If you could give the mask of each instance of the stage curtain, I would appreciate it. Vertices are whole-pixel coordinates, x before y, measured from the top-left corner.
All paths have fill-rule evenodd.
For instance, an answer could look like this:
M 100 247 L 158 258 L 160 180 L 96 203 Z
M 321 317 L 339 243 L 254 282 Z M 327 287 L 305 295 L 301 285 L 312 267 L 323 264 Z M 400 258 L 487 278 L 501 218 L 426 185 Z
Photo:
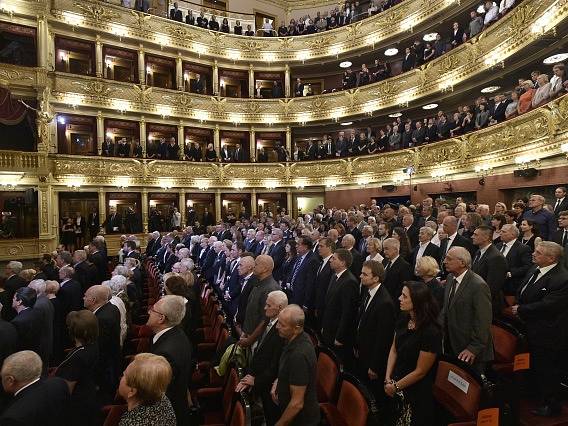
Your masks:
M 21 103 L 13 99 L 9 90 L 3 87 L 0 87 L 0 123 L 6 125 L 15 125 L 19 124 L 23 121 L 27 114 L 27 110 L 25 106 Z

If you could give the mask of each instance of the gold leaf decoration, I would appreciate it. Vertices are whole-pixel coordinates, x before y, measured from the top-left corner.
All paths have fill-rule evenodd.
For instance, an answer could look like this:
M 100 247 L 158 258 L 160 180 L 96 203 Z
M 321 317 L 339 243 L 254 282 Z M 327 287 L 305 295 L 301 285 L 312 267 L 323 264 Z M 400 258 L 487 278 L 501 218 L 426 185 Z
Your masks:
M 222 114 L 225 113 L 226 109 L 226 98 L 211 96 L 211 110 L 218 114 Z
M 140 104 L 145 105 L 149 104 L 150 100 L 150 96 L 154 88 L 150 87 L 140 86 L 136 84 L 133 84 L 134 88 L 137 93 L 137 100 Z
M 304 44 L 311 49 L 317 50 L 322 49 L 327 47 L 336 39 L 336 35 L 332 35 L 328 36 L 324 36 L 304 41 Z
M 212 31 L 208 30 L 209 35 L 211 41 L 213 45 L 218 46 L 222 44 L 223 40 L 226 36 L 225 34 L 216 31 Z
M 445 74 L 443 73 L 449 72 L 455 70 L 460 63 L 458 55 L 451 54 L 443 55 L 441 59 L 437 63 L 438 68 L 440 73 Z
M 328 104 L 328 103 L 327 99 L 317 98 L 315 98 L 311 103 L 311 107 L 312 111 L 322 110 L 326 108 Z
M 90 4 L 87 2 L 75 2 L 74 6 L 83 12 L 83 15 L 99 23 L 102 22 L 107 22 L 120 17 L 118 13 L 112 11 L 112 9 L 103 6 L 99 4 Z
M 254 40 L 248 40 L 240 43 L 240 47 L 245 51 L 250 52 L 257 52 L 267 47 L 268 43 L 261 42 Z
M 252 113 L 254 114 L 259 113 L 262 108 L 262 104 L 260 102 L 256 101 L 247 101 L 249 102 L 245 102 L 241 105 L 241 109 L 246 112 Z
M 509 21 L 509 26 L 504 26 L 506 31 L 511 35 L 515 36 L 531 23 L 535 15 L 536 15 L 537 9 L 533 4 L 526 4 L 516 7 L 513 11 Z
M 290 107 L 294 101 L 295 98 L 289 98 L 285 99 L 279 99 L 280 106 L 281 105 L 284 109 L 284 115 L 287 116 L 288 116 L 290 111 Z
M 278 41 L 281 43 L 280 48 L 282 50 L 286 50 L 290 48 L 292 43 L 294 39 L 293 37 L 285 37 L 283 38 L 278 38 Z
M 166 29 L 167 33 L 171 36 L 175 38 L 177 38 L 185 42 L 190 42 L 195 38 L 188 29 L 183 26 L 175 25 L 170 25 L 166 27 Z
M 85 94 L 94 98 L 99 99 L 108 98 L 112 92 L 116 93 L 121 90 L 116 88 L 112 89 L 104 83 L 98 80 L 94 80 L 86 83 L 76 82 L 72 82 L 76 85 L 80 86 L 82 90 Z

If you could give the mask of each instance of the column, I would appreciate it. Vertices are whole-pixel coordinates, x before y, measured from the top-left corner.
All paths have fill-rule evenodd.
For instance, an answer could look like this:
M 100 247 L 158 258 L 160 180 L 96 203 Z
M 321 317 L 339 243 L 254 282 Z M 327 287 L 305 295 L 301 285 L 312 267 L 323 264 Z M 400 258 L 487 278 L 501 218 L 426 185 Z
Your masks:
M 214 144 L 214 148 L 216 152 L 218 158 L 219 158 L 221 149 L 220 144 L 220 135 L 219 124 L 215 125 L 213 142 Z
M 287 98 L 291 97 L 291 89 L 290 72 L 290 68 L 288 64 L 286 64 L 285 69 L 285 76 L 284 89 L 285 97 Z
M 184 159 L 184 148 L 185 144 L 184 131 L 184 127 L 181 121 L 180 119 L 180 123 L 177 127 L 178 131 L 178 136 L 177 134 L 179 152 L 178 153 L 180 161 Z
M 288 188 L 286 189 L 287 201 L 287 211 L 290 216 L 295 217 L 292 215 L 293 203 L 292 189 Z
M 138 56 L 138 65 L 139 83 L 145 85 L 146 83 L 146 73 L 145 60 L 145 56 L 143 46 L 142 44 L 139 45 Z
M 257 202 L 257 196 L 256 189 L 254 188 L 252 188 L 251 195 L 251 213 L 250 211 L 251 216 L 253 216 L 257 215 L 257 207 L 258 209 Z
M 215 60 L 213 65 L 212 80 L 213 95 L 218 96 L 219 94 L 219 77 L 218 62 L 219 61 Z
M 251 127 L 249 134 L 249 149 L 250 153 L 249 158 L 250 156 L 250 161 L 255 162 L 256 160 L 256 145 L 255 128 Z
M 139 126 L 140 135 L 139 136 L 142 152 L 142 157 L 145 158 L 146 156 L 147 145 L 146 138 L 146 125 L 144 116 L 143 115 L 140 119 Z
M 215 217 L 217 222 L 222 220 L 222 209 L 221 190 L 217 189 L 215 193 Z
M 104 189 L 103 187 L 99 187 L 98 192 L 98 198 L 99 204 L 98 202 L 99 213 L 100 223 L 102 227 L 102 225 L 106 218 L 106 199 Z
M 52 189 L 51 185 L 39 185 L 38 188 L 38 201 L 39 239 L 51 239 L 52 235 L 50 228 L 50 219 L 49 214 L 50 210 L 50 203 L 52 196 Z
M 251 63 L 249 66 L 249 96 L 250 98 L 254 98 L 255 96 L 255 91 L 254 72 L 253 66 Z
M 176 59 L 176 78 L 178 90 L 183 91 L 184 89 L 183 70 L 181 53 L 178 52 L 178 56 Z
M 96 75 L 99 79 L 103 77 L 103 52 L 102 43 L 98 34 L 96 37 L 95 53 L 96 69 Z
M 178 207 L 181 214 L 181 226 L 182 230 L 185 226 L 186 220 L 186 208 L 187 210 L 186 203 L 186 194 L 184 189 L 180 189 L 179 192 L 179 205 Z
M 292 134 L 290 126 L 287 126 L 286 129 L 286 139 L 285 144 L 289 154 L 290 154 L 291 157 L 293 155 L 292 150 Z
M 143 188 L 142 191 L 141 196 L 142 218 L 143 233 L 148 233 L 148 192 L 147 188 Z
M 38 67 L 48 68 L 48 55 L 49 49 L 48 45 L 49 39 L 49 34 L 47 20 L 46 16 L 38 16 L 38 21 L 37 34 L 38 42 L 37 61 Z
M 97 117 L 96 121 L 97 125 L 97 152 L 99 156 L 102 154 L 102 146 L 106 136 L 105 134 L 104 123 L 104 119 L 101 111 L 97 111 Z

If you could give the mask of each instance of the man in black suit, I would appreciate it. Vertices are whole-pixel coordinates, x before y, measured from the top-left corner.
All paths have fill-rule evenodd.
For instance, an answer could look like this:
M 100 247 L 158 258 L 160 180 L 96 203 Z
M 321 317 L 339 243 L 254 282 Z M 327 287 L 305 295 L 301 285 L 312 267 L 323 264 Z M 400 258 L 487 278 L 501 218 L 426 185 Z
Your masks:
M 9 261 L 5 268 L 5 272 L 6 278 L 4 282 L 4 289 L 6 293 L 5 301 L 11 303 L 16 290 L 27 285 L 27 282 L 22 278 L 19 275 L 23 267 L 22 263 L 17 261 Z M 16 312 L 11 305 L 3 306 L 2 313 L 2 318 L 7 321 L 11 320 L 16 316 Z
M 325 300 L 325 308 L 322 319 L 322 341 L 336 352 L 344 364 L 350 366 L 353 352 L 352 348 L 354 341 L 354 331 L 359 299 L 359 282 L 348 269 L 351 265 L 352 259 L 351 253 L 345 249 L 336 249 L 330 260 L 330 265 L 334 273 L 331 278 Z
M 507 263 L 502 253 L 492 244 L 493 228 L 486 225 L 481 225 L 475 229 L 472 238 L 474 244 L 478 249 L 473 258 L 472 271 L 479 275 L 490 286 L 494 317 L 497 317 L 501 312 L 504 306 L 504 301 L 503 288 L 507 274 Z
M 200 94 L 204 94 L 205 92 L 205 83 L 200 74 L 196 74 L 196 79 L 193 86 L 193 92 Z M 196 160 L 194 161 L 198 161 L 200 160 Z
M 553 235 L 552 240 L 562 246 L 564 250 L 563 263 L 564 267 L 568 270 L 568 210 L 560 212 L 558 216 L 558 221 L 559 229 Z
M 464 39 L 464 32 L 460 27 L 458 22 L 454 22 L 453 24 L 453 28 L 452 33 L 450 39 L 450 43 L 452 46 L 453 49 L 463 43 Z
M 233 154 L 233 160 L 236 162 L 244 162 L 245 160 L 245 156 L 244 152 L 240 143 L 237 143 L 235 150 Z
M 285 341 L 278 333 L 276 326 L 278 319 L 278 313 L 288 305 L 288 301 L 285 293 L 281 291 L 274 291 L 268 294 L 264 311 L 266 316 L 266 327 L 262 335 L 257 342 L 252 348 L 252 356 L 246 376 L 242 378 L 235 391 L 239 392 L 253 388 L 255 394 L 261 399 L 263 408 L 264 417 L 268 426 L 274 425 L 280 417 L 280 411 L 277 405 L 273 401 L 270 394 L 272 384 L 277 377 L 280 357 Z
M 0 319 L 0 366 L 8 356 L 16 352 L 18 343 L 18 336 L 17 331 L 14 325 L 9 322 Z M 2 306 L 0 303 L 0 310 Z
M 533 266 L 532 257 L 532 253 L 530 247 L 521 243 L 517 239 L 519 235 L 519 230 L 515 225 L 509 224 L 505 224 L 501 229 L 500 237 L 502 242 L 497 245 L 497 249 L 503 254 L 507 263 L 507 273 L 504 285 L 503 290 L 505 296 L 516 296 L 520 285 L 529 270 Z
M 169 385 L 166 394 L 172 404 L 176 417 L 178 425 L 185 426 L 189 425 L 189 409 L 187 395 L 188 383 L 190 379 L 191 363 L 191 349 L 189 340 L 183 330 L 178 326 L 184 318 L 186 309 L 184 299 L 180 296 L 168 295 L 163 297 L 150 308 L 147 323 L 154 333 L 150 348 L 151 353 L 163 356 L 167 359 L 172 369 L 172 380 Z
M 442 221 L 443 230 L 447 237 L 441 241 L 440 247 L 441 257 L 441 267 L 444 277 L 446 275 L 443 262 L 446 254 L 451 247 L 464 247 L 469 252 L 471 257 L 475 256 L 476 248 L 470 240 L 457 233 L 458 227 L 458 219 L 454 216 L 446 216 Z
M 553 242 L 545 241 L 535 247 L 533 259 L 536 266 L 529 271 L 519 290 L 517 297 L 518 305 L 512 306 L 512 312 L 525 322 L 530 355 L 530 365 L 541 399 L 541 405 L 531 412 L 536 416 L 552 416 L 559 415 L 561 410 L 559 395 L 559 387 L 560 367 L 564 366 L 565 356 L 562 336 L 566 336 L 566 330 L 568 322 L 568 271 L 560 264 L 562 249 L 559 244 Z
M 6 393 L 14 395 L 9 405 L 0 417 L 0 425 L 34 425 L 57 426 L 68 424 L 67 408 L 70 401 L 69 389 L 66 382 L 62 379 L 57 377 L 41 380 L 42 362 L 40 358 L 35 352 L 25 350 L 11 355 L 4 362 L 1 372 L 3 387 Z
M 69 312 L 83 309 L 83 295 L 88 287 L 84 289 L 80 281 L 73 279 L 75 272 L 74 268 L 70 266 L 65 266 L 59 269 L 60 288 L 57 294 L 57 298 L 61 301 L 62 314 L 65 319 Z
M 102 225 L 105 229 L 105 232 L 108 234 L 116 233 L 120 232 L 122 224 L 122 218 L 120 214 L 118 214 L 115 207 L 112 207 L 109 213 L 109 215 L 105 220 Z
M 436 232 L 432 228 L 424 226 L 420 230 L 418 234 L 418 244 L 414 248 L 411 253 L 410 261 L 411 263 L 412 272 L 415 273 L 416 264 L 419 259 L 424 256 L 430 256 L 434 258 L 440 264 L 440 248 L 436 245 L 430 242 Z
M 88 257 L 89 261 L 96 267 L 97 273 L 95 284 L 99 284 L 108 278 L 107 260 L 102 251 L 101 250 L 101 246 L 99 242 L 93 239 L 89 245 L 89 251 L 90 253 Z
M 364 289 L 362 302 L 359 308 L 357 320 L 356 341 L 354 352 L 356 363 L 355 363 L 357 374 L 363 382 L 367 384 L 375 396 L 378 404 L 384 403 L 385 396 L 383 390 L 387 361 L 394 333 L 396 309 L 388 291 L 382 284 L 385 277 L 383 265 L 377 261 L 370 260 L 364 262 L 361 275 L 361 284 Z
M 318 247 L 318 252 L 321 259 L 316 272 L 316 276 L 311 287 L 307 290 L 308 296 L 308 302 L 307 300 L 308 311 L 313 313 L 315 325 L 315 329 L 321 329 L 321 322 L 325 305 L 325 300 L 329 284 L 331 280 L 333 272 L 329 262 L 335 249 L 335 244 L 328 238 L 323 238 L 319 240 Z
M 495 95 L 494 102 L 492 114 L 492 119 L 499 123 L 506 120 L 505 113 L 508 103 L 503 95 Z
M 405 50 L 405 55 L 403 59 L 402 66 L 402 71 L 405 72 L 409 71 L 415 67 L 416 61 L 416 56 L 411 50 L 408 46 Z
M 285 252 L 285 242 L 283 239 L 283 234 L 282 230 L 278 228 L 273 228 L 271 234 L 272 244 L 269 249 L 268 254 L 273 259 L 274 263 L 274 267 L 273 276 L 276 281 L 280 281 L 284 279 L 284 270 L 283 266 L 286 253 Z
M 254 253 L 256 248 L 256 246 L 258 243 L 256 240 L 256 233 L 254 229 L 249 229 L 247 232 L 246 237 L 243 242 L 244 242 L 245 250 L 249 252 Z
M 297 78 L 296 82 L 294 85 L 294 96 L 297 97 L 303 97 L 304 95 L 304 84 L 302 83 L 300 78 Z
M 120 313 L 117 307 L 109 302 L 111 294 L 108 287 L 100 285 L 94 285 L 87 290 L 84 296 L 84 307 L 94 313 L 97 318 L 99 326 L 99 336 L 98 340 L 99 350 L 99 359 L 96 378 L 97 377 L 101 393 L 103 399 L 111 399 L 114 395 L 120 374 L 119 367 L 121 349 L 120 344 Z
M 210 211 L 209 213 L 208 208 L 205 208 L 204 210 L 202 223 L 204 227 L 205 227 L 209 226 L 213 224 L 215 219 L 214 220 L 214 216 Z
M 414 225 L 414 216 L 409 213 L 402 216 L 402 225 L 410 242 L 412 249 L 418 245 L 419 238 L 418 236 L 419 232 L 419 228 Z
M 74 275 L 68 278 L 73 278 L 80 283 L 80 287 L 83 294 L 86 290 L 86 289 L 92 285 L 94 285 L 97 279 L 98 272 L 95 266 L 91 263 L 87 261 L 87 253 L 83 250 L 76 250 L 73 254 L 73 265 Z M 60 280 L 62 275 L 59 275 Z M 82 306 L 82 301 L 79 305 Z
M 307 310 L 308 290 L 312 288 L 317 272 L 319 264 L 317 258 L 312 251 L 312 240 L 306 236 L 301 236 L 297 238 L 297 252 L 298 256 L 290 274 L 287 278 L 289 282 L 285 283 L 285 287 L 291 293 L 290 303 L 296 304 Z
M 41 315 L 33 309 L 37 299 L 37 293 L 33 288 L 27 287 L 22 287 L 15 291 L 12 306 L 17 313 L 16 317 L 11 321 L 15 328 L 18 334 L 18 350 L 30 350 L 40 354 L 41 352 L 41 334 L 42 330 Z
M 383 244 L 384 257 L 383 264 L 385 271 L 385 277 L 382 283 L 388 291 L 393 301 L 398 300 L 402 292 L 403 283 L 412 279 L 413 273 L 411 267 L 405 259 L 400 256 L 400 242 L 394 238 L 387 238 Z M 395 308 L 398 315 L 398 313 L 400 308 L 398 303 L 395 303 Z
M 99 233 L 100 227 L 100 223 L 98 210 L 94 207 L 88 217 L 88 222 L 89 236 L 91 239 Z
M 178 3 L 176 2 L 174 2 L 174 6 L 170 11 L 169 15 L 170 19 L 180 22 L 184 21 L 183 20 L 183 16 L 182 11 L 178 9 Z
M 554 215 L 558 218 L 561 212 L 568 211 L 568 202 L 567 191 L 566 187 L 558 187 L 555 191 L 555 198 L 556 198 L 554 206 Z
M 46 375 L 49 362 L 53 354 L 54 328 L 54 307 L 52 303 L 48 298 L 46 294 L 46 284 L 44 279 L 34 279 L 28 285 L 28 287 L 36 291 L 37 297 L 33 309 L 39 318 L 39 337 L 40 345 L 38 354 L 39 354 L 43 362 L 43 375 Z
M 249 295 L 255 285 L 257 280 L 253 273 L 255 265 L 255 260 L 251 255 L 242 257 L 238 267 L 239 279 L 239 294 L 231 300 L 235 311 L 234 320 L 235 327 L 239 335 L 241 334 L 241 330 L 244 322 Z
M 354 248 L 356 241 L 352 234 L 346 234 L 341 240 L 341 246 L 350 252 L 352 259 L 351 265 L 349 269 L 355 277 L 359 276 L 361 272 L 362 265 L 364 260 L 361 254 Z
M 233 157 L 232 153 L 227 145 L 223 145 L 220 155 L 221 155 L 221 161 L 226 162 L 231 162 Z

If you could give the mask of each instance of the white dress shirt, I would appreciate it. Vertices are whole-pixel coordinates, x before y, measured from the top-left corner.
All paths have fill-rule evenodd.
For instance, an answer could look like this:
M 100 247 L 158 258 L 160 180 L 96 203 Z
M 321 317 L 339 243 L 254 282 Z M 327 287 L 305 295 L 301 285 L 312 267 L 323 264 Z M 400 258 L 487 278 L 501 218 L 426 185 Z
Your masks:
M 156 343 L 161 336 L 168 331 L 174 327 L 169 327 L 155 334 L 152 341 L 154 345 Z

